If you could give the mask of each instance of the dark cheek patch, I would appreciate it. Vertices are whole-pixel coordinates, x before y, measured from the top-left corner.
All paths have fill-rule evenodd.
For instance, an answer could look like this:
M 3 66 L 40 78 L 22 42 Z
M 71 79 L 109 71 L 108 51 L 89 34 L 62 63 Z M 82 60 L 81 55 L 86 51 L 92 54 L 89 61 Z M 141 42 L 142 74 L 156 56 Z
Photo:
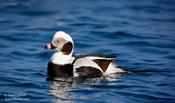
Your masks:
M 73 44 L 70 42 L 68 42 L 64 44 L 62 50 L 61 50 L 65 55 L 69 55 L 71 52 L 73 48 Z

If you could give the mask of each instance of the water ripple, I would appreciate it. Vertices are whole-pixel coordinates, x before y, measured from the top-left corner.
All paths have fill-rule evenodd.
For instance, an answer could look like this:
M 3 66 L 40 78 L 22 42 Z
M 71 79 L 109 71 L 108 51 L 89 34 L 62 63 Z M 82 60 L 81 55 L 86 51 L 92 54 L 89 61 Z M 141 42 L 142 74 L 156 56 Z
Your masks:
M 174 17 L 175 11 L 175 2 L 172 0 L 155 0 L 131 0 L 88 0 L 71 2 L 68 0 L 54 0 L 50 1 L 44 0 L 31 1 L 27 0 L 2 0 L 0 4 L 0 31 L 0 42 L 1 40 L 0 49 L 0 66 L 0 102 L 48 102 L 99 102 L 139 103 L 137 102 L 152 103 L 174 103 L 175 91 L 174 73 L 175 49 L 174 29 L 175 21 Z M 113 54 L 117 56 L 117 61 L 115 61 L 119 67 L 129 71 L 128 73 L 120 74 L 115 74 L 99 78 L 89 78 L 85 79 L 79 78 L 74 78 L 69 81 L 55 82 L 46 81 L 47 73 L 47 63 L 54 51 L 45 51 L 42 46 L 51 41 L 53 33 L 60 30 L 70 33 L 75 42 L 75 53 L 81 54 L 92 53 L 98 53 Z

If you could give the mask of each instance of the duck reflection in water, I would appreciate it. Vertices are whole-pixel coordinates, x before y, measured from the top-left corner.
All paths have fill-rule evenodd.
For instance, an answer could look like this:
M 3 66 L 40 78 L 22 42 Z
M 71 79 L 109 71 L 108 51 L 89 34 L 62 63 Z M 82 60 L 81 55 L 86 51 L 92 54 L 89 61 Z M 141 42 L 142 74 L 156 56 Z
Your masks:
M 50 87 L 49 94 L 54 95 L 56 98 L 53 99 L 52 102 L 57 103 L 72 103 L 73 98 L 71 92 L 68 91 L 71 90 L 72 86 L 72 84 L 63 82 L 55 81 L 50 85 Z
M 104 84 L 104 81 L 116 81 L 121 79 L 122 74 L 114 74 L 112 75 L 99 78 L 73 78 L 65 79 L 65 77 L 62 81 L 60 78 L 60 81 L 51 81 L 51 85 L 48 87 L 50 87 L 49 94 L 50 94 L 56 97 L 56 98 L 53 99 L 52 102 L 57 103 L 71 103 L 76 100 L 79 101 L 85 100 L 89 100 L 89 99 L 102 96 L 101 92 L 99 95 L 100 90 L 101 91 L 100 87 L 102 86 L 106 86 L 113 85 L 112 82 L 108 82 Z M 77 97 L 77 96 L 74 95 L 75 92 L 88 92 L 86 91 L 90 91 L 90 93 L 85 94 Z M 98 95 L 96 92 L 93 93 L 94 90 L 91 88 L 89 88 L 95 86 L 100 89 L 96 90 L 98 91 Z M 91 94 L 92 92 L 92 96 Z

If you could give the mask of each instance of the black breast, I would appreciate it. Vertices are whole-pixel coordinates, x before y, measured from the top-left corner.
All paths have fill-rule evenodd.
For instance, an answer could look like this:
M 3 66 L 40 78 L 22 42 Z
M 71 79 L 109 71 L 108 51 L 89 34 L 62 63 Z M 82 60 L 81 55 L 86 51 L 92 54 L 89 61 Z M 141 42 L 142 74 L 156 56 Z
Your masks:
M 73 75 L 73 65 L 72 64 L 60 65 L 52 64 L 54 63 L 50 62 L 49 61 L 47 70 L 48 72 L 48 77 L 51 77 L 49 78 L 54 77 L 72 77 Z

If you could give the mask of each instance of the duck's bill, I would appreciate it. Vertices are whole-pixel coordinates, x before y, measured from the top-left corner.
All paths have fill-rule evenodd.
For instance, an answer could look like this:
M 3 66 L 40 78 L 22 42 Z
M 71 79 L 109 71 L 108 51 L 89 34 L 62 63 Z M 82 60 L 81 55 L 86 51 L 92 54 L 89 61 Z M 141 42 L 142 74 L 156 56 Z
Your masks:
M 56 49 L 56 46 L 52 43 L 50 43 L 46 45 L 45 44 L 44 48 L 49 50 L 54 49 Z

